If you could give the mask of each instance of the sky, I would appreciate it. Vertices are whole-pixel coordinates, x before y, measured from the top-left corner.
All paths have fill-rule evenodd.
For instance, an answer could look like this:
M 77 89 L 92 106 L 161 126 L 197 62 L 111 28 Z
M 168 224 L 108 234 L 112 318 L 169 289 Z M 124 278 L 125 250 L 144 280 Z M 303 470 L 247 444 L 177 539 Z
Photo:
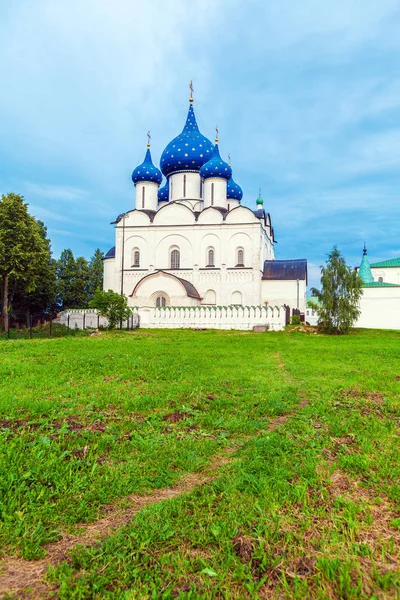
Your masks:
M 134 208 L 135 191 L 130 172 L 144 159 L 148 129 L 152 136 L 152 156 L 156 165 L 166 144 L 182 130 L 188 109 L 189 83 L 193 79 L 196 115 L 201 132 L 212 140 L 218 123 L 221 155 L 226 159 L 230 152 L 234 178 L 244 190 L 243 203 L 254 209 L 260 187 L 266 211 L 270 212 L 276 236 L 276 258 L 308 258 L 310 285 L 319 284 L 319 268 L 335 243 L 350 265 L 359 265 L 365 240 L 371 262 L 400 256 L 400 5 L 397 0 L 189 0 L 15 0 L 0 4 L 0 68 L 2 87 L 0 98 L 0 193 L 23 193 L 32 214 L 46 222 L 55 257 L 65 248 L 89 258 L 97 247 L 106 252 L 114 243 L 113 221 L 118 214 Z

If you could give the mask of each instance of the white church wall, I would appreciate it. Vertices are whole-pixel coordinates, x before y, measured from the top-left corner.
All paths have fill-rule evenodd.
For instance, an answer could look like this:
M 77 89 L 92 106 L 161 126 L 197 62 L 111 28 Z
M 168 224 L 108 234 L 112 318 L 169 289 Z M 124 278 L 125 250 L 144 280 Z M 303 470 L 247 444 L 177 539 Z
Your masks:
M 203 235 L 201 239 L 200 248 L 197 264 L 199 264 L 201 268 L 206 268 L 209 264 L 209 251 L 213 249 L 214 259 L 214 267 L 220 268 L 221 264 L 220 239 L 218 235 L 214 233 L 208 233 Z
M 184 172 L 186 173 L 173 173 L 169 179 L 169 200 L 172 201 L 184 199 L 201 199 L 201 178 L 199 173 Z
M 400 285 L 400 267 L 380 268 L 375 268 L 371 267 L 372 274 L 376 282 L 380 281 L 381 276 L 383 283 L 392 283 Z
M 138 183 L 135 185 L 136 197 L 135 203 L 136 209 L 141 209 L 152 210 L 156 211 L 158 203 L 158 184 L 151 182 L 145 182 L 141 183 Z
M 235 233 L 229 237 L 227 263 L 231 267 L 235 267 L 238 263 L 240 249 L 243 253 L 243 264 L 247 267 L 254 267 L 253 260 L 253 241 L 251 235 L 240 231 Z M 258 259 L 257 261 L 257 268 L 258 266 Z
M 200 300 L 194 298 L 188 297 L 184 287 L 176 278 L 164 273 L 157 273 L 152 276 L 146 278 L 139 284 L 134 296 L 128 299 L 131 306 L 146 307 L 155 306 L 157 296 L 165 296 L 168 306 L 194 306 L 200 304 Z
M 297 280 L 265 280 L 261 282 L 261 295 L 263 303 L 268 302 L 268 305 L 277 306 L 285 304 L 293 308 L 297 309 Z M 304 314 L 306 307 L 306 280 L 299 280 L 299 290 L 298 294 L 299 298 L 299 310 Z
M 139 210 L 133 210 L 126 213 L 125 220 L 125 228 L 129 227 L 142 226 L 150 226 L 150 218 L 146 213 Z M 118 223 L 118 227 L 123 227 L 123 222 L 122 220 Z
M 400 329 L 400 287 L 379 287 L 375 288 L 363 288 L 363 294 L 360 301 L 360 306 L 361 314 L 356 324 L 356 327 L 367 328 L 396 329 Z
M 259 224 L 259 220 L 249 208 L 242 206 L 240 206 L 234 209 L 233 209 L 227 214 L 226 219 L 226 224 L 241 223 L 255 223 Z
M 153 222 L 154 226 L 167 225 L 175 224 L 175 229 L 177 224 L 181 225 L 186 224 L 195 224 L 195 217 L 191 209 L 182 203 L 175 202 L 173 203 L 168 203 L 159 210 L 155 216 Z
M 232 199 L 227 199 L 227 207 L 228 211 L 232 210 L 240 206 L 240 202 L 238 200 Z
M 210 178 L 203 181 L 203 194 L 204 208 L 214 206 L 222 208 L 226 208 L 227 204 L 227 198 L 226 200 L 227 190 L 227 184 L 226 180 L 219 178 Z
M 108 289 L 114 290 L 114 280 L 115 262 L 115 258 L 103 259 L 103 290 L 110 290 Z
M 175 233 L 163 234 L 163 232 L 157 231 L 155 237 L 155 250 L 154 263 L 158 269 L 171 269 L 171 253 L 173 249 L 177 249 L 180 254 L 180 269 L 193 269 L 193 246 L 188 235 L 186 235 Z
M 208 224 L 219 224 L 223 223 L 223 215 L 220 211 L 213 207 L 208 207 L 202 211 L 198 218 L 198 223 L 203 225 Z
M 242 292 L 242 301 L 244 305 L 252 305 L 261 303 L 261 274 L 263 257 L 268 250 L 263 247 L 268 243 L 263 224 L 247 209 L 234 209 L 241 214 L 239 221 L 228 224 L 223 218 L 221 212 L 213 208 L 202 211 L 196 224 L 192 211 L 177 202 L 159 210 L 152 224 L 146 214 L 139 211 L 132 211 L 126 216 L 124 229 L 125 243 L 125 253 L 123 290 L 126 295 L 132 294 L 134 287 L 147 273 L 161 269 L 170 271 L 170 253 L 173 246 L 180 249 L 180 269 L 172 272 L 178 276 L 192 282 L 202 297 L 210 288 L 216 292 L 216 305 L 229 305 L 232 301 L 232 294 L 236 291 Z M 121 266 L 123 227 L 121 221 L 116 228 L 116 257 L 114 261 L 114 278 L 112 289 L 118 293 L 121 289 Z M 215 268 L 207 270 L 206 263 L 207 247 L 215 247 Z M 141 253 L 139 269 L 131 268 L 131 254 L 134 247 L 138 247 Z M 245 269 L 237 268 L 237 250 L 243 248 Z M 106 280 L 111 281 L 113 275 L 109 274 Z M 184 223 L 183 215 L 190 222 Z M 133 222 L 138 224 L 131 228 Z
M 133 254 L 135 250 L 139 251 L 139 266 L 136 268 L 144 269 L 148 269 L 149 265 L 149 259 L 150 257 L 148 247 L 148 243 L 144 236 L 136 235 L 130 235 L 129 230 L 125 232 L 125 241 L 124 248 L 125 246 L 124 257 L 124 269 L 134 268 L 134 258 Z

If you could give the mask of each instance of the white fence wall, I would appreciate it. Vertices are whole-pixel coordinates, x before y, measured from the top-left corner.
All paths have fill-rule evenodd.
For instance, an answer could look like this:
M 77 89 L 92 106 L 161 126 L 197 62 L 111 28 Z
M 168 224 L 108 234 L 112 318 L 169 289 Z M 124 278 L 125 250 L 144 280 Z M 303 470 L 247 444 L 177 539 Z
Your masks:
M 180 328 L 211 329 L 225 329 L 249 330 L 258 325 L 267 325 L 270 330 L 278 331 L 284 329 L 286 322 L 286 312 L 284 307 L 246 306 L 186 306 L 184 307 L 167 307 L 163 308 L 147 307 L 137 309 L 130 319 L 128 325 L 125 321 L 122 328 L 134 328 L 138 327 L 151 328 Z M 74 309 L 61 312 L 60 322 L 72 328 L 96 328 L 100 326 L 106 327 L 108 323 L 107 319 L 99 316 L 95 310 L 89 309 L 82 310 Z
M 257 325 L 268 325 L 271 330 L 282 330 L 285 325 L 285 307 L 243 306 L 207 306 L 187 307 L 144 308 L 139 310 L 141 327 L 158 328 L 197 328 L 250 330 Z

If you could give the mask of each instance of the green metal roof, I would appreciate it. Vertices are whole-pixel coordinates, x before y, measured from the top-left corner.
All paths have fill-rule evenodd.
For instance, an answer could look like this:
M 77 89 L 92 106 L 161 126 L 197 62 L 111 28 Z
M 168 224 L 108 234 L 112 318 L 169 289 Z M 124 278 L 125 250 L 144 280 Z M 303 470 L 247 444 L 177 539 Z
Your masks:
M 395 258 L 371 264 L 370 266 L 373 268 L 386 267 L 400 267 L 400 257 L 396 258 Z
M 367 255 L 367 252 L 365 247 L 364 247 L 362 260 L 360 266 L 359 270 L 359 274 L 364 283 L 364 284 L 373 283 L 374 281 Z
M 388 283 L 384 282 L 380 282 L 372 281 L 374 282 L 369 282 L 363 283 L 362 287 L 387 287 L 400 287 L 400 285 L 396 284 Z

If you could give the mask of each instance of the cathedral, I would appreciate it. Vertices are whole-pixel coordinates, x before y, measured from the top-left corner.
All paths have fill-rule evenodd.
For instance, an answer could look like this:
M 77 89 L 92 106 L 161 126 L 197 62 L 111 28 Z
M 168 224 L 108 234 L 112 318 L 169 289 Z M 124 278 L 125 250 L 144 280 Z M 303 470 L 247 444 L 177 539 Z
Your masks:
M 165 147 L 160 160 L 160 169 L 155 166 L 151 155 L 149 135 L 144 161 L 132 171 L 132 179 L 135 189 L 135 207 L 121 215 L 112 223 L 115 227 L 115 246 L 109 250 L 104 259 L 104 290 L 113 290 L 126 296 L 130 306 L 142 309 L 173 307 L 241 307 L 287 307 L 304 312 L 307 280 L 307 263 L 305 259 L 275 260 L 275 234 L 270 214 L 266 211 L 260 194 L 253 209 L 243 204 L 243 190 L 234 180 L 231 165 L 221 155 L 217 130 L 214 144 L 200 132 L 196 119 L 191 88 L 187 118 L 182 131 Z

